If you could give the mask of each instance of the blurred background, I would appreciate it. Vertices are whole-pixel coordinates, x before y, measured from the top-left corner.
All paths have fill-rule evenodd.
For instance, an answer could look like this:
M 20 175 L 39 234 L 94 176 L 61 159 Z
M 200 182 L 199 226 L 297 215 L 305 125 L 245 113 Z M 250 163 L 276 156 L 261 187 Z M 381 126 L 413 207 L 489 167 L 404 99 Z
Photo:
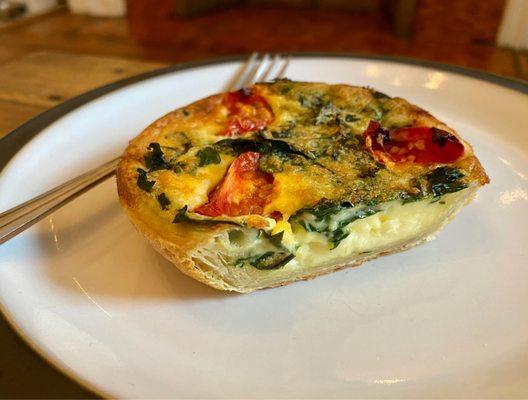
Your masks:
M 253 52 L 296 52 L 301 51 L 340 52 L 400 56 L 446 63 L 482 70 L 515 79 L 528 80 L 528 0 L 173 0 L 0 0 L 0 138 L 32 117 L 76 95 L 107 83 L 169 64 Z M 0 398 L 46 398 L 91 397 L 89 393 L 54 370 L 30 350 L 13 332 L 4 321 L 0 320 Z
M 0 137 L 38 113 L 80 93 L 112 81 L 174 63 L 259 51 L 282 52 L 313 51 L 340 52 L 400 56 L 443 62 L 482 70 L 516 79 L 528 79 L 528 0 L 203 0 L 0 0 Z
M 352 52 L 399 55 L 439 61 L 488 70 L 500 74 L 514 76 L 527 73 L 526 68 L 517 70 L 518 65 L 527 61 L 513 50 L 528 46 L 528 6 L 525 0 L 231 0 L 0 0 L 0 26 L 4 26 L 0 33 L 0 61 L 5 61 L 38 49 L 54 50 L 99 55 L 107 55 L 165 62 L 176 62 L 258 51 L 317 51 Z

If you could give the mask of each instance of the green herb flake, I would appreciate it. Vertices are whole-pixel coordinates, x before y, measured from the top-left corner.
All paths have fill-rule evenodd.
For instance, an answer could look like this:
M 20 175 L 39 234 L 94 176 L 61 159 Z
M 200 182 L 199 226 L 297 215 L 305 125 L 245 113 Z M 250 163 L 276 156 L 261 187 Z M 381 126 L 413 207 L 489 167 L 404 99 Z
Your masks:
M 269 251 L 262 254 L 241 258 L 236 261 L 235 264 L 236 267 L 243 267 L 246 263 L 260 270 L 270 270 L 277 269 L 285 265 L 294 258 L 294 255 L 290 253 L 282 252 Z
M 288 93 L 292 90 L 293 86 L 290 82 L 286 82 L 282 83 L 282 81 L 279 89 L 279 93 L 283 95 L 287 94 Z
M 220 155 L 216 149 L 210 146 L 204 148 L 199 150 L 197 153 L 197 155 L 199 159 L 199 167 L 211 164 L 218 164 L 222 161 Z
M 231 151 L 238 155 L 239 154 L 249 151 L 254 151 L 266 155 L 275 155 L 279 157 L 284 157 L 290 154 L 293 154 L 301 156 L 305 158 L 311 159 L 312 157 L 301 152 L 294 148 L 293 146 L 286 142 L 281 140 L 267 139 L 262 137 L 256 140 L 244 139 L 224 139 L 219 141 L 214 144 L 215 148 L 221 151 Z
M 468 187 L 469 186 L 465 183 L 459 180 L 465 176 L 459 169 L 452 167 L 446 167 L 438 167 L 426 176 L 429 183 L 431 192 L 433 196 L 438 197 L 448 193 L 453 193 Z
M 159 143 L 154 142 L 150 143 L 148 147 L 149 153 L 145 155 L 144 160 L 145 158 L 145 164 L 149 171 L 150 172 L 158 170 L 167 169 L 172 169 L 169 163 L 165 161 L 163 152 Z
M 173 171 L 177 173 L 180 173 L 184 171 L 186 167 L 186 165 L 184 162 L 180 161 L 177 161 L 173 167 Z
M 138 174 L 137 181 L 137 186 L 141 189 L 146 191 L 147 192 L 151 192 L 152 189 L 155 183 L 155 181 L 150 181 L 148 180 L 147 171 L 144 170 L 140 168 L 136 170 Z
M 350 123 L 355 122 L 359 120 L 360 120 L 360 118 L 352 114 L 346 114 L 345 119 L 346 122 Z
M 338 115 L 336 107 L 331 103 L 333 102 L 328 102 L 322 107 L 320 109 L 315 119 L 316 126 L 317 125 L 328 124 L 334 122 L 338 121 L 337 120 Z
M 376 91 L 373 92 L 373 97 L 376 99 L 390 98 L 391 97 L 382 92 Z
M 166 197 L 165 193 L 161 193 L 156 197 L 160 206 L 162 210 L 167 210 L 169 207 L 171 203 L 169 199 Z
M 178 210 L 172 222 L 175 223 L 187 222 L 189 219 L 186 214 L 188 208 L 186 204 L 185 206 Z

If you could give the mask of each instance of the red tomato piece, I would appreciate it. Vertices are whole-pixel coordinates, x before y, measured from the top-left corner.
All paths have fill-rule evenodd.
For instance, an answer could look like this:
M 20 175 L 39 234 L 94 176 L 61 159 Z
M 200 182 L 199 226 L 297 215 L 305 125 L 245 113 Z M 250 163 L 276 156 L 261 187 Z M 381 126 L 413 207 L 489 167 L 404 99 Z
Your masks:
M 452 163 L 462 156 L 464 152 L 464 145 L 459 141 L 457 137 L 446 131 L 432 127 L 415 127 L 401 128 L 394 130 L 386 130 L 381 128 L 380 124 L 374 121 L 370 121 L 370 123 L 364 134 L 365 138 L 365 145 L 378 160 L 382 162 L 429 164 L 438 163 Z
M 222 215 L 237 216 L 252 214 L 262 214 L 264 207 L 268 202 L 273 188 L 273 175 L 263 172 L 259 170 L 259 153 L 250 151 L 243 153 L 236 158 L 230 166 L 224 178 L 211 192 L 207 203 L 195 209 L 194 212 L 211 217 Z
M 262 96 L 255 94 L 249 89 L 242 89 L 238 91 L 227 93 L 222 100 L 222 104 L 227 107 L 229 114 L 226 130 L 220 134 L 224 136 L 230 136 L 241 135 L 248 132 L 264 129 L 267 125 L 273 121 L 274 117 L 272 110 L 267 101 Z
M 270 217 L 274 219 L 276 221 L 278 221 L 282 219 L 282 213 L 279 211 L 273 211 L 270 215 Z

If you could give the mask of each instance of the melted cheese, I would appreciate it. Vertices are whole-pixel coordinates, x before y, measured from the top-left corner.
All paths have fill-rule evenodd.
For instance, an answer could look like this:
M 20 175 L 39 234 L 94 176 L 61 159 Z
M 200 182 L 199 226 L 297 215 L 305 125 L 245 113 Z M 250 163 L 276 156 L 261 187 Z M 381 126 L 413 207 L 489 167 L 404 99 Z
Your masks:
M 199 168 L 195 174 L 187 173 L 183 173 L 177 174 L 170 170 L 161 171 L 158 176 L 159 185 L 176 209 L 180 208 L 186 205 L 190 210 L 204 203 L 208 200 L 208 193 L 220 182 L 233 158 L 232 156 L 222 155 L 220 164 L 211 164 Z
M 312 176 L 302 173 L 296 173 L 280 172 L 274 174 L 274 184 L 270 202 L 265 208 L 264 213 L 270 214 L 275 211 L 279 211 L 283 215 L 283 219 L 286 220 L 298 210 L 304 207 L 313 205 L 323 198 L 332 198 L 335 194 L 335 188 L 327 183 L 321 182 L 315 183 Z
M 298 102 L 290 99 L 290 100 L 282 96 L 267 94 L 266 99 L 270 105 L 274 113 L 275 117 L 273 122 L 269 128 L 271 129 L 275 128 L 279 128 L 284 125 L 287 124 L 294 119 L 296 115 L 298 115 L 304 111 Z
M 203 147 L 218 140 L 218 134 L 225 129 L 227 117 L 227 110 L 223 107 L 216 107 L 208 113 L 200 118 L 189 118 L 177 119 L 169 123 L 160 130 L 160 144 L 164 144 L 170 146 L 175 144 L 171 143 L 170 136 L 176 132 L 184 132 L 190 138 L 192 138 L 194 146 L 199 147 Z M 162 138 L 169 138 L 165 144 Z

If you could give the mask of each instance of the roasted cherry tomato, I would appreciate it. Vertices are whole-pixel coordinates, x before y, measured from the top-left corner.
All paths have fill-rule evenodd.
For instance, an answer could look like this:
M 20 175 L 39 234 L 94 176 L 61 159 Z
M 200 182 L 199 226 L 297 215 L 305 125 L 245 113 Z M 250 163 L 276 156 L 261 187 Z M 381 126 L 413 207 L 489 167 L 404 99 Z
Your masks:
M 237 216 L 252 214 L 262 214 L 264 207 L 268 202 L 272 191 L 273 183 L 273 175 L 263 172 L 259 170 L 259 153 L 250 151 L 240 154 L 230 166 L 224 178 L 209 195 L 209 198 L 207 203 L 195 209 L 194 212 L 211 217 L 222 215 Z
M 372 120 L 364 134 L 365 138 L 365 145 L 380 162 L 431 164 L 436 163 L 452 163 L 462 156 L 464 151 L 464 147 L 457 137 L 446 131 L 432 127 L 415 127 L 401 128 L 394 130 L 388 130 L 382 129 L 379 123 Z
M 248 132 L 264 129 L 274 118 L 271 108 L 267 102 L 262 96 L 255 94 L 249 89 L 242 89 L 238 91 L 225 94 L 221 103 L 227 107 L 229 113 L 227 127 L 221 134 L 224 136 L 230 136 L 241 135 Z
M 276 221 L 278 221 L 282 219 L 282 213 L 279 211 L 273 211 L 270 215 L 270 217 L 274 219 Z

